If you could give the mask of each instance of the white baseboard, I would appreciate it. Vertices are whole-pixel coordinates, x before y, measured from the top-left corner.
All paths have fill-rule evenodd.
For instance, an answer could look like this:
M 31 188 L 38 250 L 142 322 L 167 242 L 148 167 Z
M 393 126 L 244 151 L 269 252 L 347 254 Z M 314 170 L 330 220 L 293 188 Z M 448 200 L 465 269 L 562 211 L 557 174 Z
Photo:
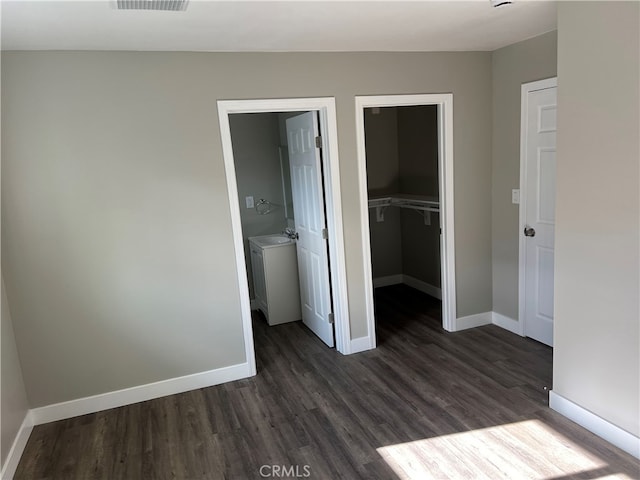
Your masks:
M 549 407 L 554 410 L 619 448 L 640 460 L 640 438 L 622 429 L 578 405 L 553 391 L 550 391 L 549 400 Z
M 31 412 L 33 424 L 36 425 L 96 412 L 192 390 L 216 385 L 252 376 L 249 363 L 235 365 L 152 383 L 97 395 L 32 409 Z
M 31 411 L 28 411 L 16 436 L 2 468 L 0 479 L 5 480 L 13 480 L 17 468 L 21 457 L 23 453 L 30 435 L 33 429 L 34 423 L 33 423 Z
M 438 299 L 442 300 L 442 294 L 441 289 L 425 282 L 408 275 L 403 275 L 403 283 L 409 286 Z
M 482 312 L 484 313 L 475 314 L 463 317 L 457 317 L 454 331 L 459 331 L 471 328 L 492 324 L 492 312 Z
M 359 337 L 351 340 L 350 345 L 350 354 L 354 354 L 373 349 L 375 348 L 375 345 L 372 345 L 371 338 L 368 336 L 362 336 L 364 337 Z
M 399 284 L 405 284 L 420 291 L 441 300 L 442 296 L 441 289 L 411 276 L 402 274 L 397 274 L 388 276 L 373 278 L 373 284 L 374 288 L 384 287 Z
M 492 312 L 492 323 L 495 325 L 521 336 L 524 336 L 521 331 L 520 323 L 516 320 L 498 313 L 496 312 Z
M 403 283 L 403 274 L 395 274 L 397 275 L 392 275 L 374 278 L 373 283 L 374 288 L 384 287 L 392 285 L 399 284 Z

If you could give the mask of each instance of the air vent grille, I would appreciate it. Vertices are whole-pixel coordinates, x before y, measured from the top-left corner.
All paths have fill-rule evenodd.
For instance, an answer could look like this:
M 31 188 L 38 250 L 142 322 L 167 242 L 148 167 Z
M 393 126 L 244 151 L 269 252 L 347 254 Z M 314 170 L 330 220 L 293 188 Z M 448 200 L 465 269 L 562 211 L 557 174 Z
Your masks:
M 145 10 L 168 11 L 182 11 L 186 10 L 188 4 L 188 0 L 117 0 L 117 8 L 123 10 Z

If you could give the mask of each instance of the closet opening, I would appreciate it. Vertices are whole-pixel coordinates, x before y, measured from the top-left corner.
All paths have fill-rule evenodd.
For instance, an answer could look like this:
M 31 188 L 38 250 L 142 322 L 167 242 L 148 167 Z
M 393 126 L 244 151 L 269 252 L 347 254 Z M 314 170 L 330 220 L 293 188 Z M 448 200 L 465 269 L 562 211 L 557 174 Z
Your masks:
M 358 97 L 357 108 L 361 185 L 366 212 L 361 212 L 367 232 L 363 232 L 365 272 L 369 284 L 367 290 L 368 298 L 370 335 L 375 335 L 375 318 L 374 299 L 377 293 L 408 302 L 418 303 L 426 316 L 437 319 L 445 330 L 455 331 L 455 292 L 453 235 L 452 126 L 452 95 L 417 95 L 416 96 Z

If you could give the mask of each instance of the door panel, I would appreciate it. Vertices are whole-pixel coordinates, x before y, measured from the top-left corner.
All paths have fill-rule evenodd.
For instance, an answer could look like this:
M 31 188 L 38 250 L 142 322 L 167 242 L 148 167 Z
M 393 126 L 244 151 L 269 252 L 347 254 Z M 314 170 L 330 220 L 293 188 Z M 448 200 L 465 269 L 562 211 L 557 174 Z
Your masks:
M 524 321 L 525 335 L 551 346 L 553 345 L 554 264 L 555 211 L 556 195 L 556 87 L 529 92 L 527 96 L 527 115 L 525 129 L 526 135 L 525 162 L 524 167 L 526 172 L 525 226 L 532 228 L 536 235 L 525 237 L 525 316 Z
M 300 279 L 302 312 L 303 322 L 329 346 L 334 347 L 334 329 L 328 318 L 331 311 L 331 299 L 327 242 L 323 235 L 323 230 L 326 226 L 324 206 L 320 149 L 316 147 L 315 139 L 319 134 L 317 112 L 308 112 L 286 120 L 294 208 L 295 228 L 299 236 L 297 242 L 298 266 Z

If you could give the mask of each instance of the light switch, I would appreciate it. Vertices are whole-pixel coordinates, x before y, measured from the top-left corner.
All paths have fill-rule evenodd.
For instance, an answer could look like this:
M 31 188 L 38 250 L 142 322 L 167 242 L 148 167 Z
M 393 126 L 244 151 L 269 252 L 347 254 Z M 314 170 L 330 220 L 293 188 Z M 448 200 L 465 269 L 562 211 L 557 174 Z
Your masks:
M 249 209 L 254 208 L 254 197 L 252 196 L 249 196 L 245 197 L 246 204 L 246 208 Z
M 519 204 L 520 202 L 520 190 L 518 189 L 512 189 L 512 204 Z

